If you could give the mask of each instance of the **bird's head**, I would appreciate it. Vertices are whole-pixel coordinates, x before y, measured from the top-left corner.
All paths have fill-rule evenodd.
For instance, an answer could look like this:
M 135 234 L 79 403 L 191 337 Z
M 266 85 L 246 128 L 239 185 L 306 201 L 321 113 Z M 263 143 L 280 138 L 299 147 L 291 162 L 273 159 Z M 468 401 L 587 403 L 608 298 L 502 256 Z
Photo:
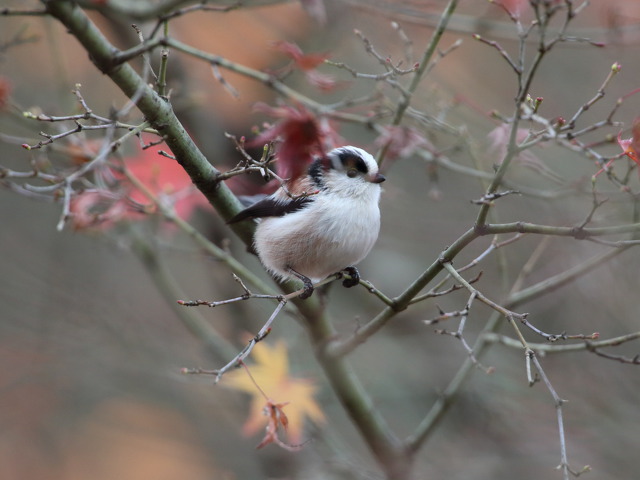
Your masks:
M 309 170 L 309 174 L 318 188 L 335 193 L 354 194 L 372 189 L 380 189 L 379 184 L 385 181 L 385 177 L 380 173 L 374 157 L 364 150 L 353 146 L 347 146 L 331 150 L 327 155 L 314 161 Z

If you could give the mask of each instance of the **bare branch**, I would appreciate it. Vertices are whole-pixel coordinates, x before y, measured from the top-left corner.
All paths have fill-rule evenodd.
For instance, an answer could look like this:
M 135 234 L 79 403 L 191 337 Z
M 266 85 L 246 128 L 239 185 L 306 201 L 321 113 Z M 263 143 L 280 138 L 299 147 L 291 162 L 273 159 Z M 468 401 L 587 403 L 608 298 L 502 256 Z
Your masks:
M 605 90 L 616 74 L 620 72 L 621 68 L 620 64 L 616 62 L 612 66 L 606 78 L 599 88 L 595 96 L 580 107 L 573 116 L 566 124 L 565 126 L 561 127 L 561 131 L 574 129 L 576 122 L 583 113 L 585 112 L 605 95 Z
M 472 349 L 469 345 L 464 336 L 464 330 L 467 318 L 470 312 L 473 301 L 476 297 L 478 293 L 472 292 L 463 310 L 449 314 L 449 319 L 452 316 L 460 316 L 460 322 L 457 331 L 452 332 L 442 329 L 436 329 L 435 333 L 453 336 L 455 338 L 459 340 L 463 346 L 471 362 L 486 373 L 491 373 L 494 371 L 493 367 L 486 367 L 478 361 Z M 426 324 L 430 325 L 437 322 L 438 320 L 433 321 L 425 321 Z
M 486 39 L 478 34 L 473 34 L 472 38 L 486 44 L 491 47 L 496 49 L 503 58 L 509 65 L 514 71 L 517 75 L 521 75 L 523 72 L 523 67 L 515 62 L 502 46 L 498 42 Z
M 234 358 L 221 368 L 216 370 L 204 370 L 199 368 L 193 369 L 183 369 L 183 373 L 190 374 L 202 374 L 215 375 L 214 383 L 218 383 L 224 374 L 230 370 L 238 367 L 242 365 L 244 361 L 250 354 L 256 344 L 265 339 L 267 335 L 271 332 L 271 325 L 275 319 L 287 302 L 283 297 L 269 318 L 259 331 L 249 342 Z

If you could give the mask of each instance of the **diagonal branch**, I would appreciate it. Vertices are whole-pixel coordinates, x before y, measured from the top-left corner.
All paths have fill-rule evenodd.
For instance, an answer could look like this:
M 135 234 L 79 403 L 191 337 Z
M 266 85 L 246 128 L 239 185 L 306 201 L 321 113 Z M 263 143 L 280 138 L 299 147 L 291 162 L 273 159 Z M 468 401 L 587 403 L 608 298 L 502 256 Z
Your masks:
M 414 433 L 406 439 L 407 448 L 412 451 L 416 451 L 423 445 L 455 400 L 458 393 L 470 375 L 475 369 L 475 364 L 471 359 L 467 358 L 419 424 Z M 532 300 L 557 289 L 568 282 L 588 273 L 613 257 L 622 253 L 623 249 L 611 250 L 603 255 L 598 255 L 574 268 L 553 277 L 552 281 L 544 281 L 529 288 L 518 291 L 512 291 L 508 298 L 502 303 L 505 308 L 513 308 L 527 301 Z M 496 341 L 494 336 L 503 318 L 497 311 L 491 316 L 472 348 L 476 358 L 480 359 L 492 343 Z M 530 260 L 514 283 L 515 288 L 522 283 L 522 279 L 533 267 L 532 263 L 537 262 L 541 256 L 542 250 L 534 252 Z M 569 345 L 554 345 L 555 349 L 561 351 L 582 348 L 582 344 L 573 344 Z M 517 346 L 521 349 L 523 344 L 520 340 L 510 339 L 510 345 Z
M 114 83 L 130 98 L 137 98 L 137 106 L 149 122 L 163 137 L 179 163 L 189 175 L 196 186 L 206 197 L 223 218 L 228 219 L 242 209 L 241 204 L 229 188 L 218 180 L 219 171 L 212 165 L 198 148 L 177 118 L 169 102 L 159 96 L 130 65 L 114 63 L 118 51 L 106 38 L 95 25 L 77 5 L 71 2 L 51 0 L 43 1 L 48 13 L 60 21 L 88 52 L 91 60 L 100 71 L 109 76 Z M 251 242 L 252 228 L 246 221 L 233 226 L 234 231 L 247 243 Z

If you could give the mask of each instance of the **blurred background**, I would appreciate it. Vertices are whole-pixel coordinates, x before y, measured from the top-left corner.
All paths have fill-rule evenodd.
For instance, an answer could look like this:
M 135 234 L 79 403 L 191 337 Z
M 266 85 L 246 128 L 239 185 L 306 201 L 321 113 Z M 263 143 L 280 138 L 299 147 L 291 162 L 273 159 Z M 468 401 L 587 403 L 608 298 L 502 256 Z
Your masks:
M 228 358 L 210 349 L 186 327 L 171 299 L 157 288 L 169 274 L 187 299 L 221 300 L 241 293 L 226 267 L 200 251 L 184 234 L 150 220 L 107 230 L 55 230 L 61 214 L 61 204 L 40 202 L 0 187 L 0 478 L 7 479 L 342 479 L 383 478 L 318 369 L 304 331 L 290 316 L 280 316 L 267 342 L 286 342 L 291 376 L 313 380 L 325 424 L 308 424 L 304 436 L 310 440 L 300 452 L 291 453 L 271 445 L 256 451 L 262 435 L 246 436 L 241 431 L 249 412 L 250 396 L 200 376 L 181 376 L 182 367 L 219 368 Z M 528 388 L 523 351 L 495 345 L 481 362 L 496 369 L 489 376 L 479 369 L 463 387 L 456 401 L 417 457 L 416 478 L 476 479 L 559 478 L 560 449 L 553 400 L 541 383 Z M 419 59 L 446 2 L 370 2 L 326 1 L 326 23 L 296 2 L 221 12 L 197 12 L 171 21 L 170 34 L 183 42 L 256 69 L 275 71 L 289 62 L 272 44 L 281 41 L 296 42 L 305 52 L 329 53 L 331 59 L 369 74 L 383 72 L 353 30 L 359 30 L 384 58 L 402 59 L 407 49 L 391 22 L 397 22 L 411 40 L 415 58 Z M 415 97 L 415 107 L 455 127 L 472 147 L 471 154 L 454 135 L 434 130 L 427 133 L 435 149 L 454 162 L 491 171 L 495 158 L 490 134 L 498 125 L 489 112 L 511 115 L 516 86 L 513 72 L 493 48 L 472 39 L 474 33 L 496 40 L 511 54 L 518 49 L 516 30 L 503 10 L 488 2 L 462 1 L 439 47 L 444 50 L 461 41 L 428 75 Z M 53 19 L 9 15 L 0 19 L 2 45 L 16 38 L 28 40 L 0 51 L 0 77 L 10 96 L 0 112 L 0 166 L 23 171 L 45 155 L 39 151 L 27 152 L 10 139 L 25 138 L 37 143 L 39 130 L 55 133 L 57 126 L 20 118 L 21 110 L 65 116 L 78 108 L 72 89 L 78 83 L 89 106 L 101 116 L 124 104 L 124 96 L 92 66 L 83 49 Z M 472 226 L 478 207 L 469 201 L 483 196 L 483 182 L 411 156 L 388 167 L 382 203 L 382 231 L 376 248 L 360 266 L 361 274 L 389 296 L 397 295 L 436 259 L 440 251 Z M 421 321 L 464 307 L 468 294 L 458 292 L 407 309 L 350 357 L 375 402 L 400 437 L 410 435 L 466 358 L 462 344 Z M 576 470 L 590 464 L 596 478 L 627 479 L 638 476 L 639 368 L 579 352 L 545 357 L 541 360 L 560 397 L 569 400 L 564 409 L 569 460 Z M 531 96 L 545 97 L 541 113 L 548 118 L 569 117 L 595 95 L 615 61 L 623 69 L 581 121 L 584 127 L 606 117 L 617 99 L 639 87 L 640 3 L 619 0 L 593 1 L 571 25 L 569 33 L 608 44 L 603 48 L 576 42 L 561 44 L 545 59 L 532 86 Z M 265 118 L 251 110 L 256 101 L 277 104 L 275 93 L 254 81 L 223 71 L 224 78 L 240 95 L 236 98 L 212 75 L 210 66 L 171 51 L 168 74 L 173 106 L 198 145 L 216 166 L 230 168 L 240 160 L 223 132 L 248 136 Z M 601 339 L 638 331 L 637 252 L 632 248 L 573 283 L 517 308 L 547 332 L 600 333 Z M 592 161 L 553 145 L 532 149 L 535 170 L 516 162 L 508 179 L 538 192 L 575 192 L 550 198 L 522 195 L 501 200 L 495 210 L 495 221 L 523 221 L 561 225 L 578 225 L 591 210 L 590 178 L 598 170 Z M 264 323 L 275 306 L 257 301 L 191 312 L 202 317 L 237 348 Z M 526 283 L 533 284 L 584 261 L 610 247 L 562 238 L 551 238 Z M 505 248 L 508 275 L 505 289 L 494 254 L 472 273 L 485 272 L 477 287 L 497 301 L 503 297 L 542 238 L 529 236 Z M 326 294 L 339 331 L 347 334 L 379 312 L 383 306 L 363 289 L 346 291 L 336 285 Z M 353 79 L 347 71 L 321 66 L 320 71 L 336 76 L 341 87 L 325 94 L 317 91 L 297 72 L 287 78 L 287 83 L 325 104 L 375 93 L 376 82 Z M 268 280 L 257 260 L 249 254 L 209 206 L 199 206 L 190 217 L 193 224 L 216 243 L 230 248 L 253 272 Z M 634 205 L 602 176 L 598 190 L 611 200 L 593 217 L 596 226 L 630 222 Z M 126 16 L 90 14 L 117 47 L 129 48 L 138 42 Z M 345 142 L 375 151 L 375 134 L 361 125 L 336 125 Z M 492 312 L 476 302 L 464 333 L 472 342 Z M 143 263 L 132 247 L 137 237 L 147 238 L 160 268 Z M 638 111 L 638 99 L 630 96 L 615 117 L 625 123 L 624 138 Z M 465 265 L 489 246 L 491 238 L 484 238 L 465 249 L 455 266 Z M 610 352 L 631 357 L 640 353 L 637 343 L 628 343 Z M 619 128 L 595 132 L 594 141 L 618 134 Z M 0 7 L 29 8 L 21 2 L 3 1 Z M 136 156 L 135 143 L 124 146 L 124 155 Z M 155 22 L 136 22 L 148 33 Z M 613 155 L 618 147 L 614 144 L 601 150 Z M 456 320 L 442 328 L 456 330 Z M 522 19 L 531 18 L 523 5 Z

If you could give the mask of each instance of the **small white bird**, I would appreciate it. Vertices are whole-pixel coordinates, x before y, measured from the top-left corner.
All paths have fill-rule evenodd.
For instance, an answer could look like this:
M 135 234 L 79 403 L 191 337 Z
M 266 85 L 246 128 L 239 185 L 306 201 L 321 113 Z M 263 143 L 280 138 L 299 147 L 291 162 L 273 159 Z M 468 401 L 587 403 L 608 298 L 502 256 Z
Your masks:
M 305 291 L 300 296 L 301 300 L 307 298 L 313 293 L 313 282 L 318 282 L 332 274 L 344 271 L 351 277 L 343 281 L 343 286 L 350 287 L 359 284 L 359 274 L 354 265 L 364 259 L 372 248 L 379 234 L 380 220 L 379 202 L 381 191 L 380 185 L 386 178 L 379 173 L 376 161 L 369 153 L 357 147 L 347 146 L 332 150 L 325 157 L 316 159 L 310 166 L 307 175 L 286 183 L 276 192 L 237 214 L 227 223 L 233 223 L 252 218 L 260 218 L 254 237 L 254 247 L 263 265 L 275 276 L 282 279 L 297 278 L 303 282 Z

